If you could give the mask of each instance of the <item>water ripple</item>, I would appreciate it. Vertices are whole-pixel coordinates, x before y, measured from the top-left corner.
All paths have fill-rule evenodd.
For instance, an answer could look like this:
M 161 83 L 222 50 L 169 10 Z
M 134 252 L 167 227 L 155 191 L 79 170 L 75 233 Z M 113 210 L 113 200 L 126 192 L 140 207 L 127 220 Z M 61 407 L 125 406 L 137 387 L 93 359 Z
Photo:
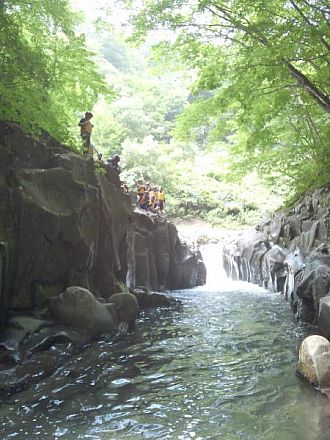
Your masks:
M 101 440 L 135 438 L 147 439 L 244 440 L 323 440 L 330 438 L 330 406 L 327 400 L 297 378 L 294 373 L 297 346 L 304 335 L 304 328 L 297 326 L 287 305 L 280 296 L 240 283 L 233 283 L 221 291 L 197 289 L 173 293 L 185 303 L 181 311 L 158 310 L 143 314 L 138 329 L 126 339 L 115 344 L 107 340 L 101 341 L 86 348 L 82 353 L 65 358 L 65 362 L 49 377 L 45 377 L 37 384 L 5 402 L 0 410 L 2 439 L 93 439 Z

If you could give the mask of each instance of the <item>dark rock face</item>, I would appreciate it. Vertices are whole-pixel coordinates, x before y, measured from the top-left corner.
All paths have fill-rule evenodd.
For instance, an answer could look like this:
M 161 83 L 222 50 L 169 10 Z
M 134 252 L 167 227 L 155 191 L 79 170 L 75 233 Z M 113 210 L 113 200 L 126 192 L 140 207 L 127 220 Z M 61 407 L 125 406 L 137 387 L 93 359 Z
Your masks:
M 247 232 L 238 242 L 224 246 L 224 267 L 228 276 L 258 284 L 271 290 L 283 293 L 286 299 L 290 301 L 294 312 L 300 320 L 319 325 L 319 329 L 326 336 L 330 337 L 330 316 L 328 312 L 328 298 L 330 291 L 330 186 L 318 190 L 302 199 L 291 212 L 277 214 L 270 220 L 258 226 L 256 230 Z
M 190 287 L 202 282 L 203 264 L 199 255 L 193 253 L 180 243 L 175 227 L 163 219 L 133 212 L 129 197 L 121 193 L 118 174 L 114 171 L 111 177 L 95 172 L 94 162 L 74 153 L 44 133 L 38 141 L 22 132 L 19 127 L 0 121 L 0 325 L 4 324 L 10 308 L 29 310 L 47 306 L 51 297 L 58 295 L 70 286 L 75 285 L 88 289 L 98 297 L 105 298 L 118 291 L 117 284 L 126 280 L 130 288 L 140 285 L 157 289 Z
M 88 288 L 100 296 L 107 296 L 114 285 L 114 271 L 120 270 L 122 264 L 119 253 L 120 243 L 125 239 L 131 213 L 129 201 L 119 190 L 104 177 L 95 173 L 93 163 L 63 147 L 50 138 L 42 139 L 38 142 L 21 133 L 17 127 L 2 125 L 0 129 L 1 135 L 0 152 L 4 166 L 1 182 L 1 193 L 5 195 L 5 201 L 1 200 L 1 235 L 2 247 L 7 246 L 8 250 L 3 259 L 10 261 L 9 273 L 6 278 L 11 287 L 0 290 L 2 299 L 9 289 L 10 293 L 3 301 L 4 311 L 10 306 L 19 309 L 30 309 L 36 307 L 36 293 L 40 287 L 57 287 L 59 293 L 68 286 L 77 285 Z
M 168 222 L 167 220 L 141 210 L 134 211 L 134 218 L 136 227 L 135 242 L 135 282 L 136 286 L 144 286 L 149 289 L 156 290 L 188 288 L 205 284 L 206 280 L 206 270 L 200 253 L 191 251 L 188 247 L 180 242 L 177 231 L 174 225 Z M 128 283 L 128 287 L 135 287 Z

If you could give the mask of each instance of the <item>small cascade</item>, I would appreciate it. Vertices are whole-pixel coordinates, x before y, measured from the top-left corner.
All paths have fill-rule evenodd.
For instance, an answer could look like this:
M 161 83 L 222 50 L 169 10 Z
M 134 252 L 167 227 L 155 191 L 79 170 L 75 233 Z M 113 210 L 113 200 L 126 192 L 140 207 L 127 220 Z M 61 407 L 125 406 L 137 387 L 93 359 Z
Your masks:
M 224 268 L 223 259 L 223 247 L 224 245 L 221 241 L 216 243 L 212 243 L 201 246 L 200 250 L 202 254 L 204 263 L 207 271 L 206 282 L 205 286 L 200 286 L 198 290 L 205 290 L 209 291 L 222 292 L 233 289 L 247 289 L 254 292 L 266 292 L 264 288 L 254 284 L 251 284 L 246 281 L 238 280 L 238 266 L 236 262 L 234 262 L 232 271 L 235 271 L 235 276 L 231 273 L 231 277 L 228 277 Z
M 223 266 L 222 255 L 222 243 L 218 242 L 205 245 L 200 248 L 207 271 L 206 284 L 204 287 L 218 289 L 224 282 L 227 283 L 230 281 L 227 277 Z

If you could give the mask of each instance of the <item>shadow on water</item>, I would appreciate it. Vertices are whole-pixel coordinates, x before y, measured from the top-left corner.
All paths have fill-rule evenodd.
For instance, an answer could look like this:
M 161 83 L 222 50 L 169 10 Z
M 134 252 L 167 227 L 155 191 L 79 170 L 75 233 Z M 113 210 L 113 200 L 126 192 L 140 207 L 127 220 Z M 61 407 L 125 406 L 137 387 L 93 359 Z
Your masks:
M 224 280 L 219 269 L 206 286 L 190 290 L 172 292 L 174 296 L 184 301 L 181 310 L 154 310 L 142 314 L 137 330 L 122 341 L 115 343 L 105 339 L 88 347 L 83 352 L 68 357 L 54 374 L 4 402 L 0 410 L 2 438 L 83 439 L 197 439 L 324 440 L 330 438 L 330 407 L 326 398 L 295 376 L 297 348 L 306 331 L 294 321 L 288 305 L 279 294 L 274 294 L 249 284 Z

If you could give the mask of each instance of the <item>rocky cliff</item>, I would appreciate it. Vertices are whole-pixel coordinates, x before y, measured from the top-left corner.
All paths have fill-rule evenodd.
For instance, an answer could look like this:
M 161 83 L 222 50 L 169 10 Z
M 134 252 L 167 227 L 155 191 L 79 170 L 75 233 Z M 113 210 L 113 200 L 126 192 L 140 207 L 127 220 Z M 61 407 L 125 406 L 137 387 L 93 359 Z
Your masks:
M 330 338 L 330 186 L 317 190 L 301 199 L 292 210 L 286 213 L 277 213 L 269 220 L 257 226 L 255 230 L 246 232 L 241 239 L 224 247 L 224 265 L 227 275 L 235 279 L 245 280 L 275 291 L 281 292 L 291 304 L 293 311 L 301 321 L 318 325 L 319 332 L 325 336 Z
M 121 193 L 119 178 L 115 172 L 105 175 L 96 171 L 93 161 L 72 152 L 44 133 L 38 140 L 25 134 L 15 125 L 0 122 L 0 321 L 3 326 L 10 309 L 29 310 L 47 306 L 49 298 L 57 295 L 70 285 L 86 287 L 98 296 L 106 298 L 118 290 L 119 282 L 127 282 L 129 287 L 142 286 L 153 289 L 180 288 L 191 287 L 205 282 L 205 268 L 198 253 L 191 252 L 187 247 L 181 244 L 175 227 L 163 218 L 133 211 L 129 197 Z

